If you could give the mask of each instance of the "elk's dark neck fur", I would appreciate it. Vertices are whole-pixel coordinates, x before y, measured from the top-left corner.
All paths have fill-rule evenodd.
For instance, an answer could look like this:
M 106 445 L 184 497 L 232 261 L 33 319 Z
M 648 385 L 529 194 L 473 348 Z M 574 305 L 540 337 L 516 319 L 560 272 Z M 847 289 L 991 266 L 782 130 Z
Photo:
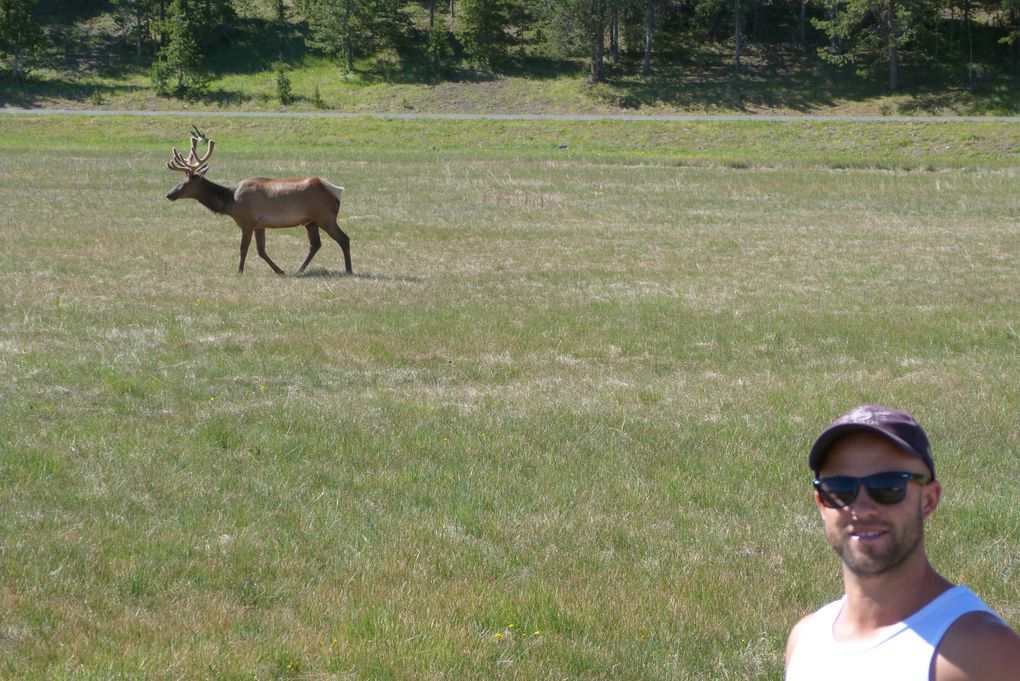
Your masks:
M 201 183 L 201 190 L 195 198 L 203 205 L 214 213 L 223 214 L 229 214 L 232 207 L 235 202 L 234 197 L 234 187 L 221 185 L 201 177 L 197 178 Z

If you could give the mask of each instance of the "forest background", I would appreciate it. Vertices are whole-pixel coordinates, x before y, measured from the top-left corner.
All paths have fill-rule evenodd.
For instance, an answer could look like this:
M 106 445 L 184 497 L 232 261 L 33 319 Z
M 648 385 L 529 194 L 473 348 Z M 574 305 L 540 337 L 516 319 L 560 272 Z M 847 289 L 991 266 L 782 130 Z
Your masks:
M 1015 86 L 1020 69 L 1020 0 L 77 0 L 0 0 L 0 105 L 148 109 L 179 108 L 182 102 L 200 108 L 372 111 L 560 113 L 617 112 L 721 112 L 1011 114 L 1019 109 Z

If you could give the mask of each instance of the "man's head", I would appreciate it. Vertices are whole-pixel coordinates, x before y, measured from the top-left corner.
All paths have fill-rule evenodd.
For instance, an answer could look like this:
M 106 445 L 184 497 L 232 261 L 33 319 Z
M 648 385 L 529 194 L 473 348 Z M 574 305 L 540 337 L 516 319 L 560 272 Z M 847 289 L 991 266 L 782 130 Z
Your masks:
M 927 438 L 915 420 L 903 411 L 869 405 L 858 408 L 839 418 L 820 435 L 811 451 L 809 465 L 815 473 L 815 500 L 823 519 L 827 540 L 841 558 L 846 569 L 858 577 L 869 577 L 884 574 L 912 561 L 925 561 L 923 545 L 923 520 L 936 508 L 942 488 L 934 479 L 934 467 Z
M 841 416 L 833 422 L 819 435 L 812 448 L 808 460 L 809 466 L 817 475 L 830 449 L 842 438 L 856 432 L 871 432 L 888 440 L 900 450 L 923 461 L 927 467 L 932 479 L 936 478 L 929 440 L 925 432 L 912 416 L 905 411 L 876 405 L 862 405 Z

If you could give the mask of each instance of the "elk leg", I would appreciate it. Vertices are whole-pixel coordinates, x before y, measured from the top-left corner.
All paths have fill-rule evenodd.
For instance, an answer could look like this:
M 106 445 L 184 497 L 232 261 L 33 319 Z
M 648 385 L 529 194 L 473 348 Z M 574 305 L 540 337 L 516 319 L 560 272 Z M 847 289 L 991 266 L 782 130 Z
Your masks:
M 279 275 L 285 275 L 284 271 L 276 265 L 268 255 L 265 249 L 265 229 L 256 229 L 255 234 L 258 255 L 267 262 L 274 271 Z
M 302 273 L 306 268 L 314 256 L 321 246 L 321 240 L 319 234 L 319 227 L 314 223 L 309 223 L 305 225 L 307 232 L 309 243 L 309 251 L 304 261 L 298 270 L 298 273 Z
M 240 246 L 240 259 L 238 273 L 243 273 L 244 265 L 247 253 L 250 243 L 252 235 L 252 229 L 242 229 L 242 238 Z
M 324 222 L 320 225 L 340 246 L 343 252 L 345 264 L 345 270 L 348 275 L 352 273 L 350 249 L 350 237 L 340 228 L 334 220 L 328 222 Z

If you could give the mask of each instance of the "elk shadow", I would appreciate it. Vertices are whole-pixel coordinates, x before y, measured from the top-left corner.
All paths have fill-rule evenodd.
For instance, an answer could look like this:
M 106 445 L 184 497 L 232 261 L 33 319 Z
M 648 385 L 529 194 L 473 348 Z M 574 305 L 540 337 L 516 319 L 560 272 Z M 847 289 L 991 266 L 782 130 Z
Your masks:
M 356 272 L 352 274 L 347 274 L 341 271 L 335 270 L 329 270 L 325 268 L 309 268 L 303 273 L 292 275 L 293 277 L 302 279 L 306 278 L 315 279 L 344 279 L 351 278 L 370 281 L 393 283 L 422 283 L 426 280 L 420 277 L 402 277 L 379 273 L 367 272 Z

